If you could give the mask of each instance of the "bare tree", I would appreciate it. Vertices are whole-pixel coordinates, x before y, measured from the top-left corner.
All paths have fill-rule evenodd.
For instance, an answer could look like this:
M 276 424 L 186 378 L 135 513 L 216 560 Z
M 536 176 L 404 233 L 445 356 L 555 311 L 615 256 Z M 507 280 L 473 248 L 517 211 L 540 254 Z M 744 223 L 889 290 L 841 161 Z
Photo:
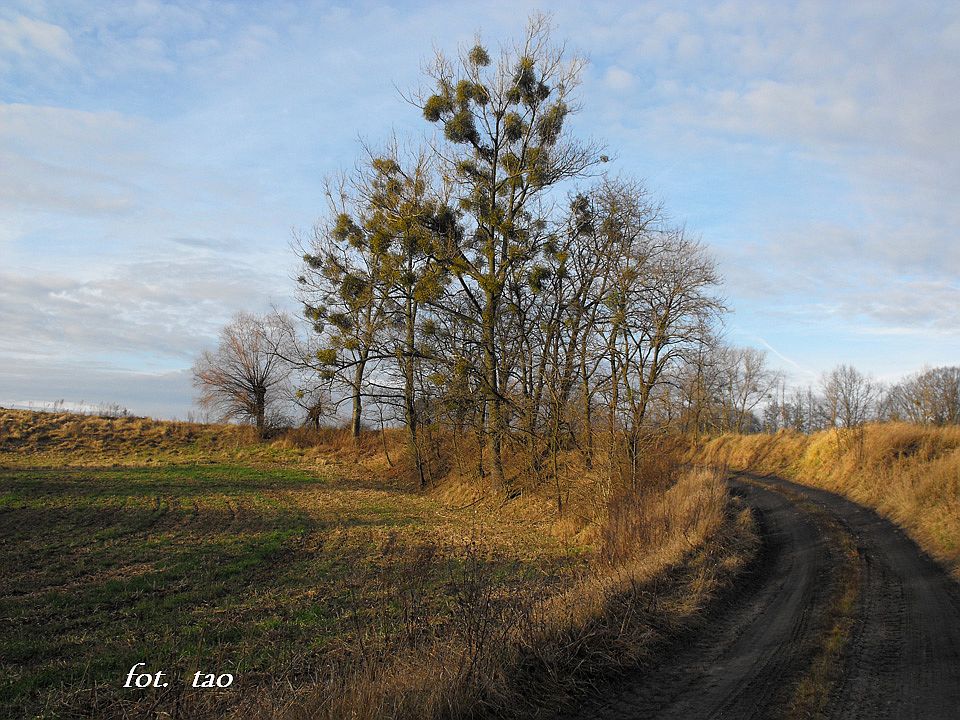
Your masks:
M 859 426 L 873 417 L 880 394 L 880 385 L 851 366 L 842 363 L 821 378 L 821 390 L 823 394 L 823 410 L 828 427 L 839 426 L 849 428 Z
M 238 313 L 221 332 L 218 347 L 214 352 L 204 351 L 193 365 L 193 383 L 200 391 L 199 406 L 224 421 L 234 419 L 253 423 L 261 434 L 265 428 L 267 408 L 272 398 L 272 391 L 286 379 L 290 371 L 274 352 L 275 338 L 280 329 L 273 317 L 264 318 L 248 313 Z
M 903 420 L 924 424 L 942 425 L 960 423 L 960 366 L 933 368 L 908 377 L 891 388 L 886 398 L 886 415 L 892 419 Z
M 696 357 L 710 333 L 709 329 L 725 308 L 715 291 L 719 281 L 714 262 L 700 242 L 687 236 L 683 229 L 666 229 L 648 236 L 630 252 L 619 266 L 606 303 L 609 310 L 609 321 L 604 331 L 609 354 L 611 424 L 619 415 L 625 428 L 631 459 L 635 456 L 643 429 L 654 401 L 671 402 L 669 389 L 680 386 L 679 371 Z
M 725 429 L 740 433 L 748 429 L 754 412 L 765 399 L 775 400 L 770 395 L 781 378 L 779 373 L 769 368 L 766 363 L 766 352 L 753 348 L 727 347 L 722 350 L 723 382 L 724 396 L 723 400 Z

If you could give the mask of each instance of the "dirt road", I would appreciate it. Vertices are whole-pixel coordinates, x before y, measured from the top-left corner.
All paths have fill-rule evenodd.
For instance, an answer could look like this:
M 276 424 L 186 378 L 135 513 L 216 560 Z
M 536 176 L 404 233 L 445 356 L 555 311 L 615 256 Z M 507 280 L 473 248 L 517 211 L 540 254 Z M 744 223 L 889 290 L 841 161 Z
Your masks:
M 700 633 L 658 667 L 623 680 L 614 689 L 563 716 L 564 720 L 658 718 L 690 720 L 803 717 L 849 719 L 960 719 L 960 587 L 916 547 L 898 528 L 869 510 L 840 497 L 775 478 L 741 476 L 731 481 L 731 488 L 755 510 L 765 543 L 761 559 L 742 591 Z

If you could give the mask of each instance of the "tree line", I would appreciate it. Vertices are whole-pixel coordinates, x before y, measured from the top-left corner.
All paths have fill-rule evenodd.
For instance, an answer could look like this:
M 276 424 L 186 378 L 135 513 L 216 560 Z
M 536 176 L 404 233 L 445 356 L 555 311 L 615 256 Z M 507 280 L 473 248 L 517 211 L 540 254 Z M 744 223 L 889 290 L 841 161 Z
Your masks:
M 849 365 L 842 364 L 822 376 L 817 388 L 793 389 L 789 394 L 781 383 L 756 421 L 756 430 L 773 431 L 786 428 L 808 433 L 834 427 L 855 427 L 871 421 L 896 421 L 939 426 L 960 423 L 960 366 L 947 366 L 931 368 L 906 376 L 898 382 L 885 385 Z

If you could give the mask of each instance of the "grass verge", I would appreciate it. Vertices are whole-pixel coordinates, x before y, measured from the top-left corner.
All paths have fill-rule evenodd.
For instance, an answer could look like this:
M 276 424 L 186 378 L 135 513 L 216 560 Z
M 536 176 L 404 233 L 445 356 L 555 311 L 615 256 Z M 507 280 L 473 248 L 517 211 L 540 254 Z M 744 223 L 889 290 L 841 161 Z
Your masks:
M 728 502 L 722 479 L 716 472 L 700 471 L 686 475 L 663 495 L 636 503 L 635 532 L 626 529 L 615 535 L 617 543 L 638 542 L 628 558 L 612 563 L 601 561 L 575 583 L 558 593 L 542 593 L 535 586 L 527 597 L 516 595 L 505 605 L 496 602 L 486 583 L 472 580 L 453 626 L 419 646 L 409 645 L 405 652 L 373 653 L 353 668 L 304 693 L 280 710 L 280 718 L 462 718 L 484 716 L 528 718 L 546 715 L 620 671 L 654 663 L 673 638 L 695 624 L 711 601 L 731 584 L 756 553 L 757 541 L 749 511 L 734 512 Z

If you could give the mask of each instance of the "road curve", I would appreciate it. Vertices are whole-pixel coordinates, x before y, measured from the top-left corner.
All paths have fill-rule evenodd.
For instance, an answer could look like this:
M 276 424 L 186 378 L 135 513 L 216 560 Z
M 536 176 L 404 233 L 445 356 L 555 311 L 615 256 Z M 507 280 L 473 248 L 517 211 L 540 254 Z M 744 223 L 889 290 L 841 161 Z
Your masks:
M 731 489 L 754 510 L 764 542 L 757 568 L 736 597 L 709 622 L 708 629 L 674 650 L 664 664 L 623 679 L 615 688 L 561 715 L 562 720 L 697 719 L 704 718 L 786 718 L 799 681 L 807 674 L 832 625 L 831 604 L 846 575 L 857 577 L 853 618 L 828 697 L 818 704 L 814 717 L 842 720 L 954 719 L 960 717 L 960 587 L 893 524 L 865 508 L 836 495 L 775 478 L 742 475 L 731 480 Z

